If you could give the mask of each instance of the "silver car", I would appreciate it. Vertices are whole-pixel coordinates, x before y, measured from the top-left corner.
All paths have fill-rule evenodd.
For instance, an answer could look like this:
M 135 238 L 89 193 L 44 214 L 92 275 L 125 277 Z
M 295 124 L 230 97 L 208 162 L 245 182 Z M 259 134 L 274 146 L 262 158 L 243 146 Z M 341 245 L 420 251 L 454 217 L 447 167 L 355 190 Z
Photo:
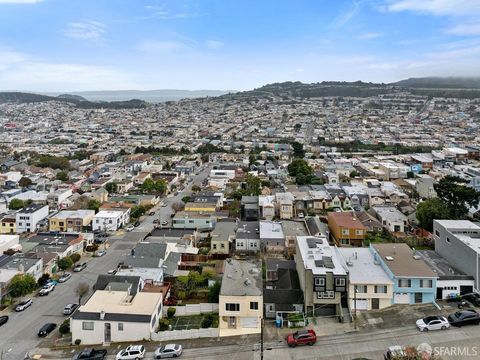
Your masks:
M 181 345 L 175 344 L 168 344 L 156 349 L 154 355 L 154 359 L 173 358 L 179 357 L 182 354 L 183 350 Z

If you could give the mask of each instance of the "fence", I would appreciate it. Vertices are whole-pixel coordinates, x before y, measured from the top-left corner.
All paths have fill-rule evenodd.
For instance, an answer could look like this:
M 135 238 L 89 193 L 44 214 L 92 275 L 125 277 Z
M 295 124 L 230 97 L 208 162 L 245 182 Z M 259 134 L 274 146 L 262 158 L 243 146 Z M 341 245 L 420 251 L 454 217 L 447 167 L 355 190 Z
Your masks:
M 180 316 L 197 315 L 205 313 L 219 313 L 219 303 L 201 303 L 199 304 L 187 304 L 184 306 L 171 306 L 176 309 L 175 316 Z M 169 307 L 163 306 L 163 313 L 165 317 Z
M 165 341 L 187 339 L 216 337 L 218 337 L 219 333 L 219 328 L 208 328 L 206 329 L 180 330 L 166 331 L 159 332 L 151 334 L 151 341 Z

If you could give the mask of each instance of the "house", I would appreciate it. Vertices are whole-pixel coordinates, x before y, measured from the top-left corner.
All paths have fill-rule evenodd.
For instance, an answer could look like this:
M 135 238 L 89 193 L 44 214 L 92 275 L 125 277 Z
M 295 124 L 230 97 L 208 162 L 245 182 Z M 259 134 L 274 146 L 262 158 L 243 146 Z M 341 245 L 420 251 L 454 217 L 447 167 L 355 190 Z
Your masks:
M 260 334 L 262 325 L 263 309 L 263 285 L 261 267 L 261 262 L 257 260 L 245 261 L 227 259 L 225 262 L 225 267 L 219 297 L 219 337 L 252 334 Z
M 22 273 L 17 269 L 6 269 L 0 268 L 0 301 L 2 301 L 6 295 L 7 295 L 9 290 L 8 287 L 10 283 L 14 276 Z M 2 258 L 0 255 L 0 265 L 1 263 Z
M 289 314 L 303 313 L 304 309 L 304 304 L 303 293 L 301 289 L 296 268 L 296 263 L 292 260 L 288 260 L 266 259 L 266 283 L 263 292 L 265 308 L 265 317 L 283 321 L 287 319 Z
M 66 232 L 82 232 L 84 228 L 89 225 L 92 221 L 95 215 L 95 210 L 63 210 L 56 214 L 52 215 L 49 219 L 49 231 Z
M 172 228 L 181 229 L 196 229 L 200 231 L 204 231 L 211 230 L 215 227 L 216 222 L 216 218 L 210 213 L 202 213 L 191 211 L 178 211 L 174 216 L 172 220 Z
M 258 221 L 241 221 L 238 223 L 238 227 L 236 231 L 235 242 L 235 248 L 236 252 L 257 252 L 261 249 L 260 244 L 260 236 L 259 225 Z
M 49 214 L 49 206 L 40 204 L 33 204 L 27 206 L 20 210 L 16 214 L 16 225 L 17 233 L 30 232 L 35 232 L 41 220 L 45 219 Z
M 295 259 L 300 285 L 304 295 L 304 301 L 305 311 L 307 316 L 337 316 L 341 319 L 348 314 L 347 291 L 347 285 L 348 275 L 343 265 L 343 261 L 339 252 L 335 245 L 331 246 L 326 237 L 298 236 L 296 243 L 296 250 Z
M 50 208 L 62 208 L 64 203 L 73 193 L 71 188 L 66 189 L 62 188 L 63 189 L 58 189 L 53 192 L 52 192 L 47 195 L 47 201 Z
M 436 192 L 434 188 L 434 184 L 436 183 L 435 179 L 428 175 L 422 174 L 424 175 L 418 175 L 415 185 L 415 189 L 417 192 L 420 198 L 426 199 L 433 198 L 437 196 Z
M 283 192 L 285 193 L 276 193 L 275 196 L 276 204 L 277 208 L 276 210 L 277 216 L 281 219 L 292 219 L 294 215 L 294 210 L 293 206 L 294 200 L 294 196 L 292 193 L 288 192 Z
M 72 255 L 73 253 L 77 253 L 81 254 L 83 252 L 84 244 L 84 239 L 82 234 L 75 233 L 71 234 L 67 233 L 58 234 L 49 232 L 44 233 L 38 233 L 29 237 L 27 242 L 35 245 L 30 251 L 34 253 L 51 253 L 55 254 L 60 258 Z
M 43 273 L 43 264 L 42 259 L 26 255 L 27 254 L 17 253 L 12 256 L 6 255 L 0 255 L 0 270 L 15 270 L 22 274 L 29 274 L 33 276 L 37 282 Z
M 19 235 L 11 235 L 13 234 L 4 235 L 0 234 L 0 254 L 10 249 L 15 249 L 19 250 L 22 248 L 19 244 Z
M 230 251 L 230 245 L 234 241 L 237 225 L 235 222 L 224 221 L 222 222 L 217 222 L 214 229 L 211 233 L 211 248 L 210 252 L 214 254 L 228 254 Z
M 100 210 L 94 217 L 92 223 L 92 230 L 94 231 L 98 230 L 109 231 L 116 231 L 120 228 L 127 224 L 130 220 L 130 208 L 113 208 L 108 210 Z
M 83 345 L 88 345 L 115 342 L 128 342 L 141 341 L 145 339 L 150 339 L 152 333 L 158 329 L 158 321 L 162 316 L 162 310 L 163 292 L 141 292 L 135 285 L 140 278 L 133 276 L 111 276 L 103 290 L 98 289 L 97 282 L 95 291 L 85 304 L 80 306 L 70 319 L 70 327 L 72 334 L 72 343 L 79 339 Z
M 260 221 L 259 225 L 261 248 L 263 252 L 270 253 L 282 253 L 286 250 L 285 237 L 283 231 L 281 222 L 267 221 Z
M 394 284 L 393 292 L 393 304 L 406 304 L 433 303 L 435 300 L 437 274 L 424 262 L 420 256 L 405 243 L 381 243 L 377 244 L 370 244 L 370 249 L 375 259 L 385 271 Z
M 16 229 L 16 217 L 15 213 L 9 213 L 1 215 L 0 216 L 0 234 L 14 234 L 17 232 Z
M 137 276 L 141 277 L 143 281 L 150 280 L 157 282 L 163 282 L 164 277 L 163 264 L 168 255 L 167 248 L 167 244 L 154 243 L 148 242 L 140 242 L 132 249 L 130 254 L 126 256 L 122 263 L 122 264 L 117 273 L 119 275 Z
M 214 202 L 186 202 L 184 210 L 188 212 L 198 212 L 202 213 L 207 212 L 215 212 L 217 209 L 217 203 L 216 201 Z
M 345 268 L 349 275 L 349 285 L 348 289 L 349 307 L 352 314 L 356 311 L 382 309 L 392 305 L 393 301 L 393 282 L 382 267 L 376 263 L 373 255 L 368 248 L 339 248 L 338 250 L 344 260 Z
M 357 220 L 354 212 L 328 212 L 328 224 L 330 231 L 330 236 L 333 242 L 338 246 L 350 246 L 361 247 L 366 236 L 367 229 L 358 218 Z
M 275 216 L 275 196 L 271 195 L 263 195 L 258 197 L 259 213 L 259 217 L 264 220 L 268 220 L 271 221 Z
M 247 221 L 254 221 L 259 219 L 259 197 L 257 196 L 242 196 L 241 203 L 241 216 L 242 220 Z
M 384 229 L 382 223 L 374 217 L 367 212 L 365 211 L 356 211 L 355 213 L 355 217 L 366 227 L 367 231 L 367 232 L 374 233 L 379 233 L 383 232 Z
M 391 233 L 403 233 L 407 230 L 408 222 L 408 218 L 398 210 L 395 206 L 389 205 L 378 205 L 371 208 L 375 212 L 377 217 L 387 231 Z
M 475 290 L 480 290 L 480 226 L 470 221 L 462 220 L 434 220 L 433 227 L 433 236 L 435 243 L 435 251 L 455 267 L 467 275 L 473 276 L 475 282 L 474 286 Z

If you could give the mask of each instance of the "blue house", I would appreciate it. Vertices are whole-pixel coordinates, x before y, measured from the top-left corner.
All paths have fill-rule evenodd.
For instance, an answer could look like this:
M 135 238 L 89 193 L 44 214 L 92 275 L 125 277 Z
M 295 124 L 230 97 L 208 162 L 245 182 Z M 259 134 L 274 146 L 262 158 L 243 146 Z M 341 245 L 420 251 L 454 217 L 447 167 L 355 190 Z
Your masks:
M 436 289 L 436 281 L 438 277 L 424 261 L 419 255 L 406 244 L 402 243 L 384 243 L 380 244 L 370 244 L 370 249 L 374 256 L 375 263 L 378 263 L 386 272 L 394 284 L 392 304 L 408 304 L 431 303 L 435 301 Z

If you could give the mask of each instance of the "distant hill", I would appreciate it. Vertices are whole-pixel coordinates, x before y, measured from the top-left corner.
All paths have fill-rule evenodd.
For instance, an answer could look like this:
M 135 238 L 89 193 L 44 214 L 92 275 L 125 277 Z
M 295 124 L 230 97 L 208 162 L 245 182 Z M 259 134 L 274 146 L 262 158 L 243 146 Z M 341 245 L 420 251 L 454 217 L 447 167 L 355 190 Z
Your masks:
M 162 90 L 149 90 L 145 91 L 137 90 L 100 91 L 84 91 L 67 93 L 67 95 L 73 95 L 80 96 L 90 101 L 124 101 L 134 99 L 139 99 L 144 101 L 153 103 L 169 101 L 176 101 L 187 98 L 214 97 L 230 93 L 236 91 L 210 90 L 185 90 L 166 89 Z M 46 95 L 56 96 L 59 93 L 46 93 Z
M 0 104 L 9 102 L 16 103 L 32 103 L 37 102 L 58 101 L 72 104 L 79 108 L 90 109 L 97 109 L 101 108 L 108 109 L 137 108 L 145 108 L 148 104 L 142 100 L 133 99 L 126 101 L 95 102 L 86 100 L 82 97 L 76 95 L 64 94 L 57 96 L 51 96 L 21 92 L 0 92 Z
M 475 78 L 475 77 L 426 77 L 422 78 L 411 78 L 390 84 L 393 85 L 411 88 L 455 89 L 480 89 L 480 77 Z

